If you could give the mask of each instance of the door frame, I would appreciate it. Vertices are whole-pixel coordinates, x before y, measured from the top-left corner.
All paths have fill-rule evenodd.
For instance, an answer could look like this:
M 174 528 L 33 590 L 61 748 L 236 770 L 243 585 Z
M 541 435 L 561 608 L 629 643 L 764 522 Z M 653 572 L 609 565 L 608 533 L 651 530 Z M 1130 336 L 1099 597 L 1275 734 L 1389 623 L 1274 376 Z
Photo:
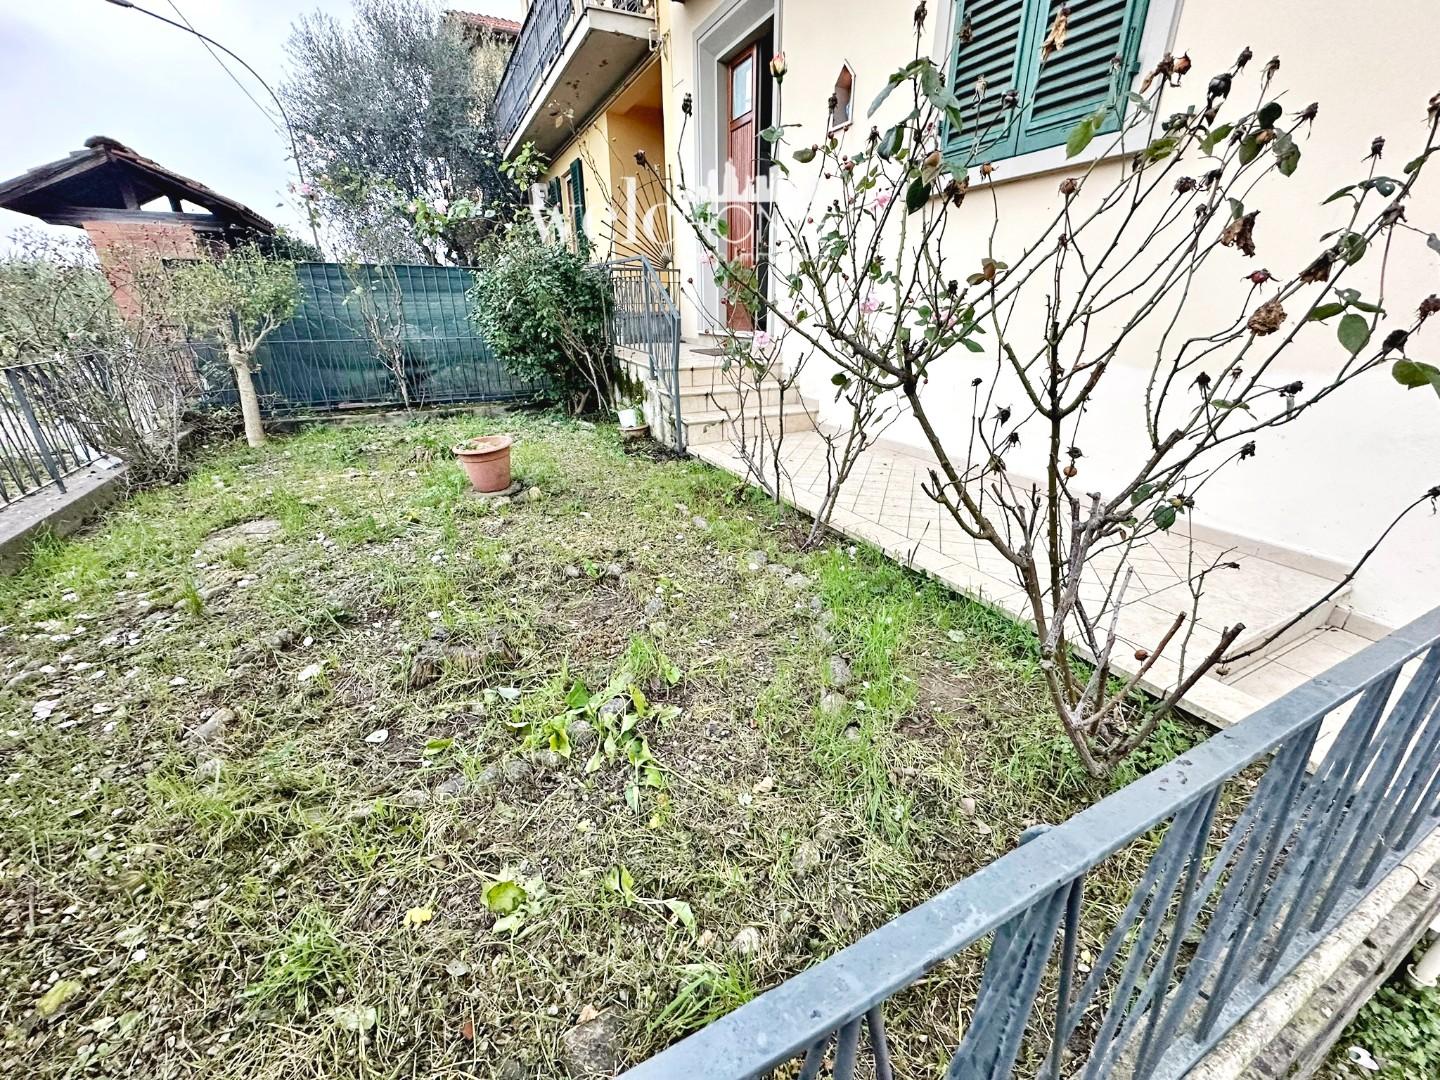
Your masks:
M 759 39 L 768 37 L 769 55 L 783 50 L 781 34 L 783 0 L 731 0 L 704 22 L 695 32 L 695 76 L 696 116 L 712 120 L 697 125 L 695 148 L 695 175 L 708 185 L 722 176 L 728 151 L 728 71 L 724 62 Z M 712 331 L 725 326 L 725 313 L 719 290 L 710 274 L 697 271 L 694 276 L 698 286 L 700 331 Z M 778 94 L 771 104 L 770 124 L 781 124 Z M 766 83 L 766 70 L 757 71 L 757 89 Z M 727 117 L 723 124 L 715 118 Z

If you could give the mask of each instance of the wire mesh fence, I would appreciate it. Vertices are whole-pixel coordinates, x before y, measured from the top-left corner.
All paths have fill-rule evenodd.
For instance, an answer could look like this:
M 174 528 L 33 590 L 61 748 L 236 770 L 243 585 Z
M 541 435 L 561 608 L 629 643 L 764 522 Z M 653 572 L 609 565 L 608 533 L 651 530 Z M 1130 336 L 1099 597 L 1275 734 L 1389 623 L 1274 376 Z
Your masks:
M 268 337 L 257 354 L 256 382 L 264 414 L 272 416 L 372 407 L 412 407 L 457 403 L 524 400 L 535 397 L 544 388 L 508 372 L 474 323 L 470 291 L 475 285 L 473 271 L 460 267 L 303 263 L 296 266 L 301 294 L 297 314 Z M 233 382 L 216 350 L 201 350 L 209 404 L 226 404 L 234 401 Z

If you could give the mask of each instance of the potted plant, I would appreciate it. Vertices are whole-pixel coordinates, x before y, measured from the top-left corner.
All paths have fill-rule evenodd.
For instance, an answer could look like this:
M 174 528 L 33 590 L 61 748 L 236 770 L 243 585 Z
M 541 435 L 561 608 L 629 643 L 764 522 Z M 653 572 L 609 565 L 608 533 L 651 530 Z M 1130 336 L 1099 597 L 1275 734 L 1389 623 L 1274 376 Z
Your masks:
M 507 435 L 490 435 L 472 438 L 455 446 L 453 451 L 462 464 L 475 491 L 490 494 L 504 491 L 511 486 L 511 455 L 512 437 Z
M 617 409 L 621 437 L 622 441 L 630 441 L 645 437 L 648 433 L 648 424 L 644 417 L 643 407 L 639 402 L 627 405 L 623 405 Z

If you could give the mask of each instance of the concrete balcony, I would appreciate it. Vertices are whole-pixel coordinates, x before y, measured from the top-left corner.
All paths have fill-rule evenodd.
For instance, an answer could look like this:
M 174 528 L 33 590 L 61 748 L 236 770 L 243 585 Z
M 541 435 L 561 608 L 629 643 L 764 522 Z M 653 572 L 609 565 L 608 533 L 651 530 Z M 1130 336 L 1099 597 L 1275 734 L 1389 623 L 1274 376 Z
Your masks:
M 656 25 L 653 0 L 533 0 L 496 93 L 496 118 L 507 158 L 526 142 L 533 142 L 540 151 L 551 156 L 586 120 L 650 53 Z

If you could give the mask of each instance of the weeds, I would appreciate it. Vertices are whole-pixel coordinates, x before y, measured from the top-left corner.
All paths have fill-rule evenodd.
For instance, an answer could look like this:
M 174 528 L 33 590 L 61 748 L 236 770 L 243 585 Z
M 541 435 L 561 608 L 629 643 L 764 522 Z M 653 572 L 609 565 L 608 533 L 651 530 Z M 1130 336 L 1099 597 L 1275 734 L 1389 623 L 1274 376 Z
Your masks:
M 225 449 L 202 459 L 186 483 L 128 500 L 82 537 L 41 541 L 28 568 L 0 582 L 0 673 L 19 682 L 1 693 L 0 925 L 22 928 L 0 938 L 0 1073 L 50 1080 L 76 1074 L 103 1026 L 111 1060 L 144 1077 L 270 1080 L 410 1073 L 560 1075 L 560 1036 L 592 1008 L 621 1018 L 620 1044 L 632 1061 L 713 1019 L 979 867 L 1036 820 L 1059 820 L 1099 794 L 1054 735 L 1026 632 L 861 548 L 795 553 L 795 520 L 699 463 L 626 456 L 612 431 L 518 416 L 389 427 L 312 428 L 258 452 Z M 980 957 L 960 956 L 887 1016 L 907 1075 L 927 1066 L 972 995 Z M 447 447 L 495 429 L 516 434 L 515 474 L 543 497 L 499 508 L 471 497 Z M 1095 918 L 1110 912 L 1142 850 L 1091 876 Z M 220 552 L 199 550 L 217 531 L 260 521 L 272 526 Z M 1162 726 L 1144 769 L 1188 745 L 1192 731 Z M 42 1018 L 36 1003 L 66 980 L 80 987 Z M 195 732 L 217 712 L 228 719 L 202 741 Z M 779 570 L 749 570 L 755 549 Z

